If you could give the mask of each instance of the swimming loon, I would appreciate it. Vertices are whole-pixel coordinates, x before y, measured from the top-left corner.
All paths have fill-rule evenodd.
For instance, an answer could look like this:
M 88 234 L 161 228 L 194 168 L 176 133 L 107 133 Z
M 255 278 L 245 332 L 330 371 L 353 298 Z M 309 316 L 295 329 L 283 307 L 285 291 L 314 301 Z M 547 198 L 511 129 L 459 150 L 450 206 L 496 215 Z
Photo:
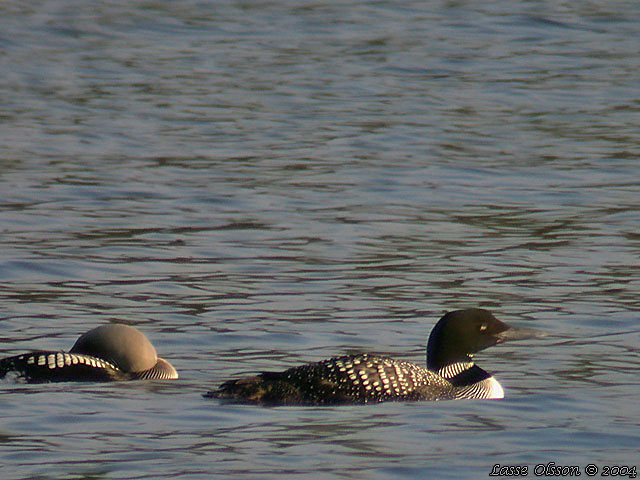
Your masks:
M 544 335 L 537 330 L 512 327 L 498 320 L 487 310 L 472 308 L 447 313 L 437 322 L 430 335 L 427 347 L 427 368 L 407 362 L 370 354 L 347 355 L 291 368 L 282 372 L 264 372 L 258 375 L 225 382 L 217 390 L 209 392 L 203 396 L 267 405 L 315 405 L 371 403 L 391 401 L 504 398 L 503 388 L 491 375 L 473 363 L 472 358 L 474 353 L 507 340 L 530 338 Z
M 75 381 L 106 381 L 148 379 L 177 379 L 178 374 L 173 366 L 167 361 L 157 356 L 155 349 L 145 335 L 133 327 L 121 324 L 109 324 L 92 329 L 79 338 L 69 352 L 38 351 L 11 357 L 0 360 L 0 379 L 10 374 L 27 383 L 37 383 Z

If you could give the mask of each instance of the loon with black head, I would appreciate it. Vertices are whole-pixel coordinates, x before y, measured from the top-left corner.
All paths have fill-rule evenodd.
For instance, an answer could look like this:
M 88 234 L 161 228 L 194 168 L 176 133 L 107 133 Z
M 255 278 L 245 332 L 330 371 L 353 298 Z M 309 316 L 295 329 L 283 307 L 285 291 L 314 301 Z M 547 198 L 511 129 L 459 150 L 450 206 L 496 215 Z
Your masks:
M 498 320 L 487 310 L 475 308 L 448 312 L 437 322 L 430 335 L 427 347 L 427 368 L 404 361 L 398 361 L 388 357 L 369 354 L 345 355 L 318 362 L 291 368 L 282 372 L 264 372 L 258 375 L 225 382 L 216 390 L 207 393 L 204 397 L 210 397 L 266 405 L 314 405 L 363 404 L 390 401 L 429 401 L 453 399 L 477 399 L 504 398 L 503 388 L 492 376 L 473 362 L 473 354 L 503 341 L 538 337 L 544 334 L 534 329 L 512 327 Z
M 37 351 L 0 360 L 0 379 L 10 374 L 18 380 L 29 383 L 37 383 L 79 381 L 93 381 L 97 382 L 146 379 L 178 379 L 178 373 L 169 362 L 157 356 L 155 348 L 142 332 L 133 327 L 122 324 L 109 324 L 92 329 L 79 338 L 69 352 L 45 351 Z

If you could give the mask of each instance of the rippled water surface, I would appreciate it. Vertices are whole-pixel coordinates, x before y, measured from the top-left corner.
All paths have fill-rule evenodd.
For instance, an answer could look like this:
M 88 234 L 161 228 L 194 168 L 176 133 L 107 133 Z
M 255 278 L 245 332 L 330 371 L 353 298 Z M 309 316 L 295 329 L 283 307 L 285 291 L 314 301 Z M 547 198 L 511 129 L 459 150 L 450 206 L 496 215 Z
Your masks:
M 181 373 L 177 382 L 95 384 L 0 385 L 0 475 L 3 479 L 136 478 L 488 478 L 494 464 L 527 466 L 531 479 L 537 464 L 577 465 L 584 473 L 586 464 L 640 466 L 639 373 L 640 141 L 640 8 L 636 2 L 209 2 L 10 2 L 0 5 L 0 357 L 37 349 L 68 349 L 83 331 L 112 320 L 138 326 Z M 478 355 L 477 362 L 501 380 L 507 397 L 501 401 L 470 401 L 319 408 L 267 408 L 223 404 L 200 396 L 224 380 L 259 370 L 279 369 L 345 352 L 370 350 L 422 364 L 429 329 L 444 311 L 466 306 L 484 306 L 505 322 L 548 330 L 548 338 L 498 346 Z

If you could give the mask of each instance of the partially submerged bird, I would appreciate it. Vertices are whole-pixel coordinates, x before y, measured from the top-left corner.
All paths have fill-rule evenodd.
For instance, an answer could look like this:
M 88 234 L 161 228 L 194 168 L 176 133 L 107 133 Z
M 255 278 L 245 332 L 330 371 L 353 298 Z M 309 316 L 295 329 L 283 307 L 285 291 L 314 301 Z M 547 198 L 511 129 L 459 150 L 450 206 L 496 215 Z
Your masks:
M 490 374 L 473 363 L 472 356 L 477 352 L 504 341 L 542 336 L 541 332 L 532 329 L 512 327 L 498 320 L 487 310 L 473 308 L 446 313 L 431 331 L 427 347 L 427 368 L 407 362 L 370 354 L 347 355 L 291 368 L 282 372 L 264 372 L 258 375 L 225 382 L 217 390 L 209 392 L 204 396 L 266 405 L 314 405 L 374 403 L 388 401 L 400 401 L 503 398 L 504 394 L 502 387 Z
M 79 338 L 69 352 L 38 351 L 11 357 L 0 360 L 0 379 L 10 374 L 19 380 L 29 383 L 64 382 L 69 381 L 107 381 L 149 379 L 177 379 L 178 374 L 173 366 L 167 361 L 158 357 L 153 346 L 143 333 L 133 327 L 121 324 L 109 324 L 92 329 Z

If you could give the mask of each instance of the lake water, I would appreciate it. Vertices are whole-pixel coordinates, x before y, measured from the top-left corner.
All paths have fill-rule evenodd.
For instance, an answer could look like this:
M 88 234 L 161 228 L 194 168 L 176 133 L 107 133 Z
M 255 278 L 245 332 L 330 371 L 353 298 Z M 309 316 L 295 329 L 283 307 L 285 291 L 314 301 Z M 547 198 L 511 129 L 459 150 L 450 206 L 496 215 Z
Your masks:
M 274 478 L 335 479 L 488 478 L 495 464 L 527 467 L 528 478 L 539 478 L 536 465 L 578 466 L 583 479 L 589 466 L 639 466 L 640 324 L 640 5 L 636 2 L 418 2 L 292 1 L 79 2 L 54 0 L 46 2 L 5 2 L 0 7 L 0 357 L 37 349 L 68 349 L 83 331 L 116 319 L 139 327 L 180 372 L 180 381 L 97 384 L 0 385 L 0 478 L 5 479 L 145 479 Z M 350 351 L 373 351 L 422 364 L 428 331 L 444 311 L 468 306 L 486 307 L 507 323 L 548 330 L 548 338 L 498 346 L 476 356 L 479 364 L 500 379 L 507 397 L 501 401 L 464 401 L 325 408 L 266 408 L 218 403 L 201 395 L 225 380 L 261 370 L 280 369 Z

